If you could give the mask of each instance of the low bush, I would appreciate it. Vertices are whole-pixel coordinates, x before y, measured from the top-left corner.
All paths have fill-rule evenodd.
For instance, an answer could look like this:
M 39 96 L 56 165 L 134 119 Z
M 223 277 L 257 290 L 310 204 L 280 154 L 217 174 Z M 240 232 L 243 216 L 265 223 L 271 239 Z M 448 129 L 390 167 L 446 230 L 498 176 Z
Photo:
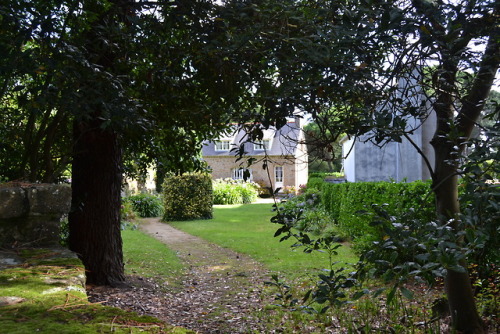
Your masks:
M 160 197 L 155 195 L 143 193 L 141 194 L 129 196 L 123 199 L 122 204 L 122 219 L 129 222 L 131 217 L 123 217 L 123 214 L 130 215 L 130 211 L 127 206 L 131 205 L 134 212 L 135 212 L 141 217 L 160 217 L 163 213 L 163 207 L 162 202 Z
M 260 186 L 253 182 L 246 182 L 242 180 L 224 179 L 213 180 L 213 203 L 216 204 L 228 205 L 233 204 L 247 204 L 255 202 L 258 196 Z
M 288 217 L 295 217 L 293 220 L 293 228 L 301 232 L 308 232 L 315 236 L 322 236 L 335 234 L 335 225 L 330 215 L 323 207 L 321 203 L 321 194 L 316 188 L 308 188 L 305 192 L 296 196 L 291 196 L 281 202 L 279 206 L 280 213 Z
M 312 177 L 310 176 L 307 183 L 307 188 L 310 189 L 314 188 L 315 189 L 321 190 L 322 187 L 325 182 L 324 179 L 324 177 Z
M 163 186 L 164 208 L 164 214 L 163 218 L 165 221 L 180 220 L 205 219 L 212 219 L 212 213 L 213 200 L 212 189 L 212 180 L 210 175 L 205 173 L 189 173 L 178 176 L 166 176 Z

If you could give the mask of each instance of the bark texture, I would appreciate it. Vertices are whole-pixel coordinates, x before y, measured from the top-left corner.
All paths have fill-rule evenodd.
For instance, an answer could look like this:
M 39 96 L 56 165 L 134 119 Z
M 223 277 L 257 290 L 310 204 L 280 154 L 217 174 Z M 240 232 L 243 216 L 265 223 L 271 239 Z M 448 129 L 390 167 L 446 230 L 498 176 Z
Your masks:
M 91 123 L 82 121 L 75 123 L 74 130 L 75 141 L 72 176 L 72 207 L 69 217 L 70 238 L 69 239 L 70 249 L 78 254 L 86 268 L 87 284 L 118 286 L 125 281 L 120 226 L 120 194 L 122 175 L 121 171 L 122 153 L 115 133 L 109 129 L 104 130 L 99 127 L 100 122 L 94 119 Z

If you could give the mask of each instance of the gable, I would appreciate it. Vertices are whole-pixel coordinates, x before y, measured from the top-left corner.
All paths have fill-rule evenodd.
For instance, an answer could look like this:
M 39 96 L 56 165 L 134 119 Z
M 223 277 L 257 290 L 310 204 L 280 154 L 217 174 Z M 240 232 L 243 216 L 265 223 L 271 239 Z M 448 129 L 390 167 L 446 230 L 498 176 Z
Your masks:
M 233 133 L 221 136 L 216 141 L 204 141 L 202 149 L 202 156 L 234 156 L 236 152 L 230 150 L 237 149 L 243 142 L 245 151 L 249 156 L 264 156 L 266 153 L 270 156 L 295 156 L 299 142 L 301 129 L 294 123 L 288 123 L 279 130 L 272 128 L 263 130 L 263 141 L 254 143 L 245 141 L 249 138 L 243 129 Z

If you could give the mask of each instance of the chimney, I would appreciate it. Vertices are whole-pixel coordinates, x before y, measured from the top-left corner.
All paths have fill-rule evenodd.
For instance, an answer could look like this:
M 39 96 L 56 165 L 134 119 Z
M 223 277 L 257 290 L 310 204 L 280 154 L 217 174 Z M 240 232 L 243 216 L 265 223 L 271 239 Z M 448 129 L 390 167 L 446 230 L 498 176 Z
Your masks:
M 301 129 L 303 126 L 302 121 L 302 117 L 298 116 L 294 116 L 295 122 L 296 127 Z

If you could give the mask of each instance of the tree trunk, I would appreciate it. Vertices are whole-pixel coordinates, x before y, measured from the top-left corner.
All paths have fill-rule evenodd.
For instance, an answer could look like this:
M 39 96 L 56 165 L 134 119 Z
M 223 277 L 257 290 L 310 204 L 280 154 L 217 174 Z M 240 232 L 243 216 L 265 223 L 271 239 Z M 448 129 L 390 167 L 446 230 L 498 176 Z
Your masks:
M 448 223 L 451 219 L 454 230 L 456 235 L 459 231 L 457 222 L 460 209 L 458 195 L 458 178 L 457 173 L 458 165 L 457 158 L 453 156 L 454 145 L 441 136 L 436 135 L 432 142 L 435 150 L 435 176 L 433 182 L 433 187 L 436 197 L 436 207 L 437 213 L 443 224 Z M 467 269 L 467 262 L 464 260 L 459 263 L 466 271 L 460 272 L 447 268 L 445 280 L 445 291 L 447 295 L 453 328 L 465 334 L 468 333 L 480 334 L 484 333 L 483 324 L 476 307 L 472 286 Z M 463 238 L 457 237 L 457 243 L 461 243 Z
M 100 121 L 94 119 L 88 122 L 78 121 L 74 123 L 74 137 L 75 141 L 72 174 L 72 209 L 69 215 L 69 241 L 70 249 L 78 254 L 86 268 L 87 284 L 118 286 L 125 281 L 120 227 L 121 185 L 122 175 L 121 171 L 122 153 L 115 133 L 109 129 L 100 129 Z

